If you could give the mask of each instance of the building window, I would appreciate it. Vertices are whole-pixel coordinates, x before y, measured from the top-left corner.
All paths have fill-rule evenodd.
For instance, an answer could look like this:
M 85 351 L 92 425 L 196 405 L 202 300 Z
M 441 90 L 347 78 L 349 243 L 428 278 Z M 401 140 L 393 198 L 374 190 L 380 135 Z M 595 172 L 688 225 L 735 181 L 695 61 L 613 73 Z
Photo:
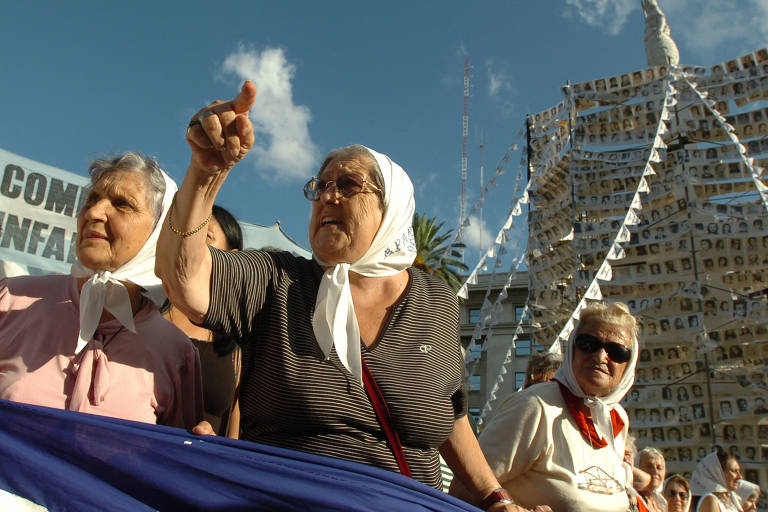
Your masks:
M 544 347 L 536 342 L 534 340 L 534 347 L 537 353 L 540 353 L 545 351 L 545 347 Z
M 481 414 L 481 408 L 475 407 L 470 407 L 468 410 L 469 415 L 477 422 Z
M 469 309 L 469 323 L 471 324 L 475 324 L 479 322 L 480 318 L 480 314 L 481 310 L 478 308 L 471 308 L 473 309 Z
M 482 383 L 482 377 L 479 375 L 472 375 L 469 380 L 469 391 L 480 391 Z
M 515 372 L 515 387 L 516 389 L 520 389 L 522 387 L 525 380 L 526 373 L 524 372 Z
M 519 339 L 516 341 L 515 352 L 515 356 L 531 356 L 531 340 L 527 339 Z
M 515 321 L 519 323 L 522 319 L 523 316 L 524 306 L 515 306 Z

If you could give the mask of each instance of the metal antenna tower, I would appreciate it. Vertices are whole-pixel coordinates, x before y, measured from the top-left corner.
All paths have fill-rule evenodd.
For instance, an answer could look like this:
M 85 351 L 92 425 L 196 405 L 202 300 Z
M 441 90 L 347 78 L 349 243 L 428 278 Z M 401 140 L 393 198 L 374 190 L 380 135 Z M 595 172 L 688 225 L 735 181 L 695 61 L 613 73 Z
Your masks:
M 459 224 L 457 242 L 463 242 L 463 235 L 466 212 L 466 191 L 467 169 L 467 145 L 469 118 L 468 105 L 469 107 L 470 85 L 470 78 L 469 74 L 470 68 L 470 61 L 466 57 L 464 67 L 464 88 L 463 107 L 462 130 L 462 145 L 461 168 L 461 184 L 460 205 Z M 463 250 L 462 252 L 462 262 L 463 260 Z
M 485 149 L 484 140 L 481 134 L 481 141 L 479 145 L 480 153 L 480 183 L 479 181 L 480 190 L 479 227 L 479 246 L 481 249 L 485 246 L 483 244 L 482 233 L 483 217 L 484 195 L 484 151 Z

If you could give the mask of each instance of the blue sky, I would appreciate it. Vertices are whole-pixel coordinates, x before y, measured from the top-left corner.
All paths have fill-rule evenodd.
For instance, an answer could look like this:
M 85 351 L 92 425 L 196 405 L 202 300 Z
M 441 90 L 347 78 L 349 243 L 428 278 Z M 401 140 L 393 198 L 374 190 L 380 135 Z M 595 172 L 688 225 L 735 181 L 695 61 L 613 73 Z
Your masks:
M 258 127 L 257 149 L 232 172 L 217 201 L 245 221 L 268 225 L 279 219 L 285 231 L 306 248 L 309 206 L 300 189 L 328 151 L 344 144 L 361 143 L 388 154 L 408 171 L 416 188 L 417 210 L 455 227 L 458 219 L 464 58 L 471 60 L 468 210 L 479 194 L 480 143 L 484 142 L 486 178 L 492 173 L 523 125 L 526 114 L 542 110 L 561 101 L 560 87 L 567 81 L 577 82 L 646 67 L 640 0 L 573 0 L 458 2 L 452 0 L 423 2 L 392 0 L 385 2 L 142 2 L 14 2 L 4 5 L 0 50 L 3 121 L 0 125 L 0 148 L 83 175 L 93 157 L 134 149 L 153 155 L 177 181 L 181 181 L 190 157 L 183 133 L 190 116 L 211 100 L 232 98 L 244 78 L 253 79 L 261 93 L 252 116 Z M 684 64 L 712 65 L 768 44 L 768 0 L 661 0 Z M 472 245 L 482 229 L 486 245 L 506 217 L 520 155 L 517 151 L 486 204 L 484 222 L 474 221 L 467 240 Z M 467 263 L 473 265 L 476 251 L 468 252 Z

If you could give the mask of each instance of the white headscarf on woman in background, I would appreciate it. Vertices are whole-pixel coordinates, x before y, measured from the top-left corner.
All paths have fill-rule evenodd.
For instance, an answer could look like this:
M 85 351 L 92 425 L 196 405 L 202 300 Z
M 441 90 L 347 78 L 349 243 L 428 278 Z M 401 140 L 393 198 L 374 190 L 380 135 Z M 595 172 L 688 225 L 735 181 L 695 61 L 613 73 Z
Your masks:
M 565 355 L 561 366 L 554 378 L 564 385 L 576 396 L 584 399 L 584 404 L 589 408 L 598 436 L 603 437 L 616 455 L 616 474 L 624 474 L 623 463 L 625 445 L 624 436 L 614 436 L 613 427 L 610 412 L 615 409 L 624 422 L 626 429 L 629 425 L 629 419 L 627 413 L 619 403 L 634 384 L 636 366 L 638 358 L 639 346 L 637 336 L 630 330 L 629 334 L 632 340 L 631 358 L 617 387 L 605 396 L 601 397 L 588 396 L 581 388 L 574 374 L 573 367 L 574 339 L 579 331 L 580 319 L 578 325 L 574 328 L 565 344 Z M 590 315 L 583 320 L 597 320 L 612 324 L 612 322 Z M 621 304 L 623 313 L 630 316 L 631 314 L 626 306 Z M 626 483 L 631 485 L 631 481 Z M 612 304 L 608 307 L 616 305 Z
M 693 495 L 702 496 L 717 492 L 728 492 L 724 473 L 716 452 L 712 452 L 700 461 L 694 470 L 690 481 L 691 491 Z

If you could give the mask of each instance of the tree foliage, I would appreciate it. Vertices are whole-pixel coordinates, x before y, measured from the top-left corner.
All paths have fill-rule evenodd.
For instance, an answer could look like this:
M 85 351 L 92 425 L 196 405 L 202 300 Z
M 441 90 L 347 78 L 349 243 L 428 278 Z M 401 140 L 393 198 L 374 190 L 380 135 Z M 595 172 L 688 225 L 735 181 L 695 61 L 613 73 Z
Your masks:
M 414 266 L 444 281 L 454 290 L 458 290 L 462 283 L 458 273 L 469 269 L 461 260 L 461 254 L 455 245 L 448 251 L 452 236 L 452 230 L 441 231 L 444 223 L 438 223 L 436 218 L 427 218 L 426 214 L 415 213 L 413 220 L 413 227 L 417 250 L 417 255 L 414 262 Z

